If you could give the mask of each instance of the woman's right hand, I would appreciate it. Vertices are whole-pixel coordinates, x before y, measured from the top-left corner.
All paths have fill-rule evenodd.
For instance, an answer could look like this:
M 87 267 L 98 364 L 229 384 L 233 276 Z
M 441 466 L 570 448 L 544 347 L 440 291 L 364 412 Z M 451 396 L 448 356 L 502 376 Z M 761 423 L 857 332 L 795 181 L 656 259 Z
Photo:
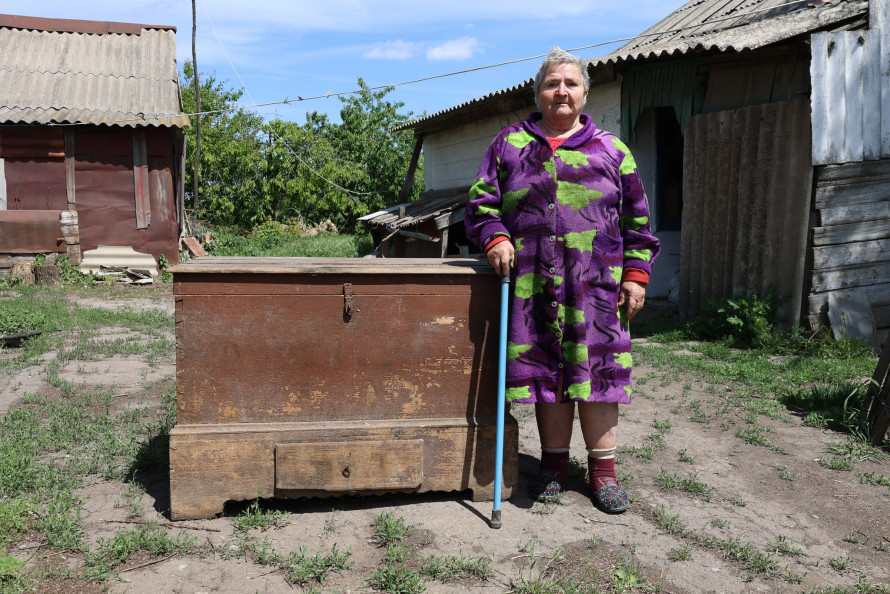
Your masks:
M 492 247 L 486 254 L 488 261 L 494 269 L 497 274 L 505 277 L 513 266 L 514 254 L 514 247 L 510 241 L 502 241 Z

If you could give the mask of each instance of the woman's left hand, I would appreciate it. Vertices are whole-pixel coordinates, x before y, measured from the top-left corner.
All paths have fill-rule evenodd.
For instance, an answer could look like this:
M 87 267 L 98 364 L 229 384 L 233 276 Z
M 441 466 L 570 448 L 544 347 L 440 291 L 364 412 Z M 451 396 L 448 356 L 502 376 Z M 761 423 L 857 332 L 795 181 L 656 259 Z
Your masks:
M 632 318 L 642 309 L 645 299 L 645 286 L 634 281 L 623 281 L 621 284 L 618 303 L 619 308 L 626 305 L 626 316 L 628 320 Z

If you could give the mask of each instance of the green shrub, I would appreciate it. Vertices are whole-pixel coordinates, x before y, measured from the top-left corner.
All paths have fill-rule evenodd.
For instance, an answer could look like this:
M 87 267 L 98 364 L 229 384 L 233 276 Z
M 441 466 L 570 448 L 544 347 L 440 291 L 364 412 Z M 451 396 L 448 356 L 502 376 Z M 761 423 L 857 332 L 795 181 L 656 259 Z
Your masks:
M 734 296 L 727 298 L 711 299 L 690 326 L 690 330 L 702 338 L 715 339 L 727 337 L 740 346 L 764 346 L 770 342 L 775 341 L 776 325 L 783 321 L 778 311 L 784 300 L 777 298 L 770 288 L 763 297 L 754 292 L 747 296 Z

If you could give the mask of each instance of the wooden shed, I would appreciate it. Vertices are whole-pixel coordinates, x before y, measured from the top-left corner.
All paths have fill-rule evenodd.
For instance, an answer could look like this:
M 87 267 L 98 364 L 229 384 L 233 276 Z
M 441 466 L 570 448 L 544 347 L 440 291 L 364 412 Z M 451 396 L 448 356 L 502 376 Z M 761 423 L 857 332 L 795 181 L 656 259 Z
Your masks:
M 182 112 L 179 90 L 174 27 L 0 15 L 0 152 L 0 274 L 6 274 L 15 261 L 27 261 L 41 253 L 66 253 L 73 264 L 79 264 L 82 252 L 102 246 L 127 246 L 157 259 L 162 253 L 171 263 L 178 261 L 178 243 L 183 203 L 184 127 L 190 122 Z
M 692 0 L 610 55 L 588 61 L 592 84 L 585 110 L 598 126 L 619 134 L 634 154 L 649 196 L 655 234 L 662 240 L 662 255 L 653 272 L 650 295 L 667 296 L 673 289 L 684 317 L 693 317 L 710 298 L 771 289 L 786 300 L 784 314 L 793 323 L 845 325 L 839 333 L 869 334 L 878 343 L 890 326 L 890 252 L 884 249 L 890 238 L 890 186 L 886 182 L 890 167 L 890 98 L 888 0 L 836 0 L 813 2 Z M 471 183 L 488 142 L 507 123 L 524 118 L 533 108 L 530 80 L 408 124 L 423 142 L 427 190 Z

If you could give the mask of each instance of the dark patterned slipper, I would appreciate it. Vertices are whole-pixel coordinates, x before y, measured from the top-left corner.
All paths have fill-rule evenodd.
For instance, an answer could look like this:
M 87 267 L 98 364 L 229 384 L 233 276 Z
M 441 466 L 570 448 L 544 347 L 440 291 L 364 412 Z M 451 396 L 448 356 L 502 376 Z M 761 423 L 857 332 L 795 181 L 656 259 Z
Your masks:
M 629 498 L 626 493 L 614 480 L 600 480 L 601 486 L 592 492 L 592 502 L 596 508 L 605 513 L 615 514 L 624 512 L 629 506 Z
M 554 478 L 546 476 L 539 476 L 530 484 L 529 492 L 532 498 L 540 502 L 550 502 L 556 500 L 563 491 L 563 487 L 561 482 Z

